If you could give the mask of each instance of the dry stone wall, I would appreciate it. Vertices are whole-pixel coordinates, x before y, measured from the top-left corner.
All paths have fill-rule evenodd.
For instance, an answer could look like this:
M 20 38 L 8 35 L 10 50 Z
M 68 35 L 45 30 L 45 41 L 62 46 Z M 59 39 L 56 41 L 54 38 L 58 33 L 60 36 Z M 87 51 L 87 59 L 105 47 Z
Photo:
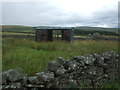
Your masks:
M 119 58 L 120 58 L 118 53 L 113 51 L 109 51 L 111 52 L 107 52 L 97 55 L 99 54 L 89 54 L 80 56 L 76 56 L 74 57 L 70 60 L 66 60 L 62 57 L 57 57 L 59 58 L 55 61 L 52 61 L 48 62 L 48 65 L 45 72 L 39 72 L 34 76 L 32 76 L 28 77 L 26 73 L 25 73 L 19 68 L 13 69 L 3 72 L 0 73 L 0 76 L 2 76 L 2 80 L 1 80 L 0 84 L 2 87 L 2 89 L 17 88 L 21 88 L 26 90 L 28 89 L 32 90 L 36 90 L 39 88 L 69 88 L 88 87 L 100 87 L 107 82 L 111 82 L 117 80 L 118 78 Z

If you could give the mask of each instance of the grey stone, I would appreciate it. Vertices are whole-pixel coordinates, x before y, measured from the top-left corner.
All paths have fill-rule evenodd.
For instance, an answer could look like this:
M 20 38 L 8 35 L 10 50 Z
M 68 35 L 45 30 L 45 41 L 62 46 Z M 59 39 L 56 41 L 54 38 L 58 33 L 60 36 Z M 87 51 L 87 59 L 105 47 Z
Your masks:
M 37 85 L 27 84 L 26 87 L 28 88 L 44 88 L 44 85 Z M 37 90 L 38 90 L 39 89 L 37 89 Z
M 69 61 L 64 59 L 63 57 L 58 57 L 58 60 L 57 60 L 59 63 L 60 64 L 63 66 L 65 67 L 63 68 L 67 68 L 68 67 L 68 63 Z
M 25 75 L 21 81 L 22 86 L 25 86 L 27 84 L 27 80 L 28 78 L 26 73 Z
M 82 80 L 78 80 L 80 88 L 81 87 L 90 86 L 92 83 L 92 81 L 88 79 L 80 79 Z
M 54 74 L 52 73 L 48 73 L 42 72 L 40 73 L 36 73 L 36 75 L 37 75 L 39 80 L 46 81 L 48 81 L 54 78 Z
M 104 68 L 107 68 L 108 66 L 108 64 L 104 63 L 98 63 L 96 64 L 94 65 L 96 66 Z
M 0 90 L 2 90 L 4 85 L 0 85 Z
M 21 83 L 11 83 L 10 86 L 12 88 L 22 88 L 22 87 Z
M 83 56 L 74 56 L 72 60 L 79 62 L 79 63 L 81 67 L 85 67 L 85 65 L 82 59 L 80 58 Z
M 71 60 L 77 61 L 77 62 L 81 61 L 81 56 L 74 56 Z
M 65 90 L 63 89 L 69 90 L 69 88 L 73 89 L 68 85 L 70 84 L 60 84 L 60 86 L 59 84 L 57 88 L 61 89 L 59 90 Z
M 120 59 L 116 59 L 114 63 L 114 67 L 119 68 L 119 61 Z
M 117 59 L 109 59 L 111 60 L 106 60 L 108 61 L 104 62 L 110 66 L 113 66 L 117 64 L 118 63 Z
M 55 72 L 59 67 L 63 67 L 62 66 L 58 61 L 54 61 L 50 62 L 49 60 L 47 69 L 50 71 Z
M 48 83 L 51 83 L 47 85 L 48 87 L 53 88 L 58 88 L 59 84 L 59 82 L 58 78 L 54 78 L 51 82 Z
M 106 52 L 102 54 L 102 57 L 106 60 L 112 59 L 120 56 L 114 51 L 109 51 L 111 52 Z
M 63 78 L 59 78 L 59 85 L 62 84 L 68 84 L 69 79 Z
M 58 60 L 63 61 L 65 60 L 64 57 L 58 57 L 57 60 L 60 61 Z
M 104 64 L 104 58 L 101 56 L 97 54 L 93 54 L 94 58 L 96 58 L 96 59 L 95 63 L 100 64 Z
M 5 76 L 3 72 L 1 72 L 0 75 L 0 85 L 6 85 L 7 83 Z
M 9 89 L 10 87 L 10 85 L 2 85 L 2 89 L 4 90 L 5 89 Z
M 61 67 L 57 69 L 55 73 L 57 75 L 63 75 L 64 74 L 66 70 L 63 68 L 65 67 Z
M 65 73 L 59 76 L 56 77 L 60 80 L 62 79 L 60 78 L 64 78 L 69 79 L 70 75 L 71 74 Z
M 23 72 L 22 71 L 20 68 L 15 68 L 17 69 L 11 69 L 9 70 L 4 72 L 5 77 L 8 81 L 13 82 L 20 81 L 24 81 L 24 79 L 26 79 L 25 82 L 22 83 L 25 83 L 27 79 L 27 74 L 26 74 Z
M 68 65 L 69 65 L 68 71 L 74 71 L 80 68 L 80 64 L 78 62 L 74 61 L 69 61 Z
M 99 76 L 103 74 L 104 72 L 103 73 L 103 68 L 101 68 L 94 66 L 89 66 L 86 71 L 88 75 L 94 75 Z
M 34 76 L 32 77 L 28 77 L 28 83 L 32 84 L 36 84 L 40 82 L 39 81 L 37 77 L 38 76 Z
M 19 83 L 11 83 L 8 85 L 3 85 L 2 88 L 5 89 L 22 89 L 23 90 L 22 87 L 23 86 Z
M 80 60 L 82 60 L 85 64 L 89 65 L 93 65 L 94 61 L 96 60 L 93 55 L 89 54 L 90 55 L 79 56 Z
M 105 74 L 114 73 L 118 73 L 118 69 L 116 67 L 113 67 L 109 68 L 105 68 L 104 71 Z
M 71 79 L 70 78 L 68 82 L 69 88 L 78 88 L 79 87 L 76 80 Z

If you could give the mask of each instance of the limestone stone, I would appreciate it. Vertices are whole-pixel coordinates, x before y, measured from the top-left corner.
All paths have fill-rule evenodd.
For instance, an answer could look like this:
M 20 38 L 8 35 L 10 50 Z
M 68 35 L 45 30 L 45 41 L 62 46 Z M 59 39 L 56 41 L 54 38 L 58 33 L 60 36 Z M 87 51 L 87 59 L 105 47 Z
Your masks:
M 35 74 L 39 77 L 37 78 L 43 81 L 48 81 L 54 78 L 54 74 L 52 73 L 48 73 L 43 72 L 39 73 L 37 73 Z
M 7 71 L 4 72 L 5 77 L 7 81 L 11 82 L 24 81 L 23 83 L 25 83 L 27 79 L 27 74 L 23 72 L 20 68 L 15 68 L 17 69 L 11 69 Z
M 57 69 L 55 73 L 57 75 L 63 75 L 64 74 L 66 70 L 63 68 L 65 67 L 61 67 Z
M 28 83 L 31 84 L 38 84 L 39 82 L 38 78 L 36 77 L 38 76 L 31 76 L 33 77 L 28 77 Z

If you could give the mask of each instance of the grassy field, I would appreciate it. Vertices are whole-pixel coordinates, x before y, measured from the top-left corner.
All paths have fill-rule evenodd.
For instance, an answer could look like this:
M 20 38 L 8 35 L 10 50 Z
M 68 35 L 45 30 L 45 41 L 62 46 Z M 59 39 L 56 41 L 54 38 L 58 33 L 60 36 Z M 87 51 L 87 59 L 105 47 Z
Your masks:
M 18 32 L 34 32 L 34 31 L 33 27 L 22 26 L 18 25 L 2 25 L 1 27 L 0 25 L 0 29 L 2 26 L 2 31 L 12 31 L 15 32 L 13 31 Z
M 3 38 L 3 43 L 2 47 L 3 51 L 2 53 L 3 55 L 2 60 L 3 70 L 5 70 L 13 68 L 20 67 L 26 72 L 30 75 L 34 75 L 36 72 L 40 72 L 44 70 L 47 65 L 48 61 L 52 61 L 55 60 L 60 56 L 66 58 L 64 59 L 69 59 L 73 57 L 74 56 L 83 55 L 81 54 L 97 53 L 101 53 L 106 51 L 115 50 L 113 51 L 118 51 L 118 42 L 112 41 L 86 41 L 88 40 L 82 41 L 75 41 L 71 43 L 66 42 L 62 41 L 46 42 L 42 42 L 38 43 L 32 40 L 23 39 L 9 38 Z
M 73 58 L 71 57 L 78 56 L 83 54 L 98 53 L 102 53 L 102 52 L 114 50 L 115 51 L 120 52 L 119 48 L 118 47 L 118 42 L 116 41 L 98 40 L 99 41 L 89 40 L 79 41 L 81 40 L 74 41 L 71 43 L 63 41 L 46 42 L 41 42 L 39 43 L 34 41 L 34 39 L 26 38 L 12 38 L 14 37 L 8 38 L 6 37 L 2 39 L 2 70 L 4 71 L 9 69 L 18 67 L 22 68 L 24 72 L 28 73 L 29 76 L 34 75 L 38 72 L 44 71 L 46 66 L 47 66 L 48 61 L 52 61 L 57 60 L 57 57 L 63 57 L 67 60 Z M 34 31 L 33 29 L 29 27 L 19 26 L 2 26 L 4 27 L 3 31 L 6 31 L 1 33 L 0 34 L 7 35 L 16 35 L 21 36 L 19 35 L 25 36 L 30 35 L 34 37 Z M 115 87 L 118 88 L 120 85 L 120 83 L 116 82 L 114 82 L 109 84 L 109 83 L 104 85 L 103 87 L 107 88 L 111 88 Z M 77 36 L 73 36 L 76 38 L 87 38 L 89 37 L 84 35 L 81 35 Z M 117 38 L 117 36 L 106 36 L 106 35 L 103 37 L 110 37 Z M 28 33 L 31 32 L 33 33 Z
M 23 33 L 11 32 L 2 32 L 2 35 L 30 35 L 35 36 L 35 34 L 29 33 Z
M 48 61 L 53 61 L 58 59 L 56 58 L 60 56 L 63 57 L 67 60 L 73 57 L 74 56 L 78 56 L 84 54 L 97 53 L 101 53 L 107 51 L 113 50 L 119 52 L 120 52 L 119 48 L 118 47 L 118 42 L 114 41 L 94 41 L 90 40 L 80 41 L 75 41 L 71 43 L 62 41 L 46 42 L 42 42 L 38 43 L 33 40 L 24 39 L 14 38 L 3 38 L 2 41 L 2 69 L 3 71 L 6 70 L 13 68 L 17 68 L 18 67 L 22 68 L 24 72 L 28 73 L 29 76 L 34 75 L 38 72 L 44 71 L 46 66 L 47 66 Z M 109 88 L 114 90 L 114 88 L 120 89 L 120 82 L 118 79 L 118 81 L 110 83 L 108 83 L 104 84 L 101 88 Z

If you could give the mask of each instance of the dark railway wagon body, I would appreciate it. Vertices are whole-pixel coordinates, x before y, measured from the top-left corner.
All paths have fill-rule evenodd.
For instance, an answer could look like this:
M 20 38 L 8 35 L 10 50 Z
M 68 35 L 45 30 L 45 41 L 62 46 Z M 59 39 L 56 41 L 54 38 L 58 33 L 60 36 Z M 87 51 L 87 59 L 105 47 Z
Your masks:
M 61 36 L 61 40 L 69 41 L 73 41 L 74 29 L 75 28 L 69 27 L 37 27 L 35 28 L 36 32 L 36 36 L 35 34 L 36 38 L 35 36 L 37 42 L 46 41 L 53 41 L 54 37 L 53 39 L 53 31 L 59 31 Z

